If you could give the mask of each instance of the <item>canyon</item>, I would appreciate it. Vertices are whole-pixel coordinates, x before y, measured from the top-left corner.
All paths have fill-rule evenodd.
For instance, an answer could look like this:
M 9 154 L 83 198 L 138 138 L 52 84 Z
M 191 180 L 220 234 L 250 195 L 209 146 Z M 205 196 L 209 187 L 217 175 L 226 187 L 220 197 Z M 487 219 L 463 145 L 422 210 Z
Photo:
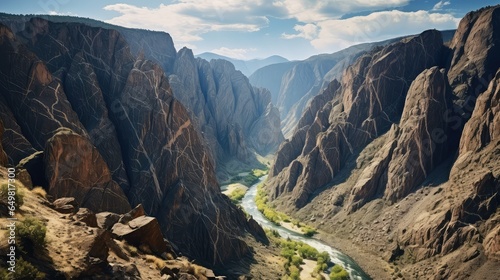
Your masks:
M 500 265 L 500 102 L 500 5 L 468 13 L 454 31 L 427 30 L 415 35 L 354 46 L 333 54 L 318 55 L 302 61 L 285 61 L 275 57 L 275 62 L 245 74 L 229 61 L 206 54 L 196 57 L 190 48 L 176 49 L 168 33 L 125 28 L 93 20 L 66 16 L 19 16 L 0 13 L 0 176 L 6 180 L 6 166 L 16 167 L 16 175 L 30 194 L 25 213 L 39 209 L 47 218 L 48 231 L 67 227 L 64 220 L 89 219 L 70 226 L 70 232 L 82 232 L 91 257 L 97 257 L 106 267 L 113 266 L 106 253 L 95 252 L 89 244 L 100 244 L 123 259 L 135 257 L 116 247 L 122 240 L 150 248 L 150 254 L 171 261 L 161 274 L 178 279 L 198 279 L 185 271 L 190 260 L 206 268 L 205 275 L 220 274 L 232 279 L 280 279 L 286 271 L 275 261 L 280 249 L 271 244 L 262 227 L 220 191 L 220 185 L 251 169 L 269 168 L 269 175 L 263 186 L 271 207 L 318 229 L 317 237 L 353 257 L 373 279 L 496 279 Z M 63 271 L 57 264 L 39 266 L 52 275 L 84 276 L 96 267 L 85 262 L 86 270 Z M 46 191 L 46 198 L 35 198 L 29 190 L 39 186 Z M 150 272 L 128 269 L 133 280 Z M 155 233 L 144 241 L 139 229 Z M 126 270 L 129 264 L 119 264 L 116 269 Z M 106 269 L 96 270 L 106 276 Z

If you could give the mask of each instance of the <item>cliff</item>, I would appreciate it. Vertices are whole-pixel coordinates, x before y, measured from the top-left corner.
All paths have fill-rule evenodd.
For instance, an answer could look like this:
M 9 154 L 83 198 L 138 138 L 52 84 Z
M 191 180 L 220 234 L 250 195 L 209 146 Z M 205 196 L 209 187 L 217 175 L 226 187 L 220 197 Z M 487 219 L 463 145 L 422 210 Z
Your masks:
M 494 54 L 498 52 L 500 27 L 498 19 L 499 5 L 472 12 L 465 16 L 447 48 L 438 31 L 429 31 L 374 50 L 361 56 L 345 72 L 340 81 L 333 80 L 325 91 L 315 97 L 302 115 L 295 133 L 280 146 L 266 186 L 274 205 L 300 219 L 316 218 L 313 223 L 321 229 L 362 247 L 373 256 L 382 256 L 385 261 L 397 266 L 406 279 L 484 279 L 498 273 L 498 198 L 500 171 L 499 161 L 498 72 L 500 62 Z
M 26 167 L 34 178 L 41 171 L 46 179 L 45 187 L 51 197 L 72 196 L 80 204 L 95 212 L 108 211 L 123 213 L 142 203 L 147 214 L 156 217 L 164 235 L 179 251 L 208 265 L 219 266 L 231 260 L 238 259 L 250 253 L 245 236 L 253 231 L 244 214 L 231 203 L 228 198 L 220 193 L 211 156 L 184 106 L 174 98 L 168 79 L 160 66 L 140 56 L 133 55 L 125 38 L 115 30 L 91 27 L 78 23 L 59 24 L 33 17 L 22 32 L 14 34 L 5 26 L 0 26 L 0 56 L 4 62 L 0 67 L 0 101 L 3 130 L 2 146 L 6 153 L 10 166 L 23 162 L 18 168 Z M 22 161 L 34 151 L 38 152 Z

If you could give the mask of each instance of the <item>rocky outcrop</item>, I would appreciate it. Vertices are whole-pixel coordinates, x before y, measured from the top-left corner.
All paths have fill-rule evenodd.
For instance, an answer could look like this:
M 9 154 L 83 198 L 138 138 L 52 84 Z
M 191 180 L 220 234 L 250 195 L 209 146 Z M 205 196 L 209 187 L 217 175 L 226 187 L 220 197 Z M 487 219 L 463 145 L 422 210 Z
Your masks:
M 500 38 L 497 13 L 500 5 L 468 14 L 462 21 L 449 49 L 439 47 L 440 43 L 432 39 L 434 31 L 426 31 L 418 37 L 410 38 L 360 57 L 357 62 L 347 69 L 337 90 L 319 105 L 311 102 L 311 108 L 302 116 L 301 123 L 292 138 L 281 146 L 267 185 L 274 203 L 278 208 L 292 212 L 301 220 L 315 215 L 325 218 L 320 222 L 312 222 L 321 229 L 329 231 L 336 236 L 349 236 L 348 240 L 398 265 L 404 277 L 410 279 L 477 279 L 497 271 L 500 175 L 499 103 L 500 63 L 489 50 L 496 50 Z M 403 44 L 417 44 L 432 48 L 421 53 L 430 59 L 426 66 L 401 52 Z M 409 87 L 405 87 L 398 81 L 402 77 L 408 77 Z M 415 48 L 411 53 L 419 55 Z
M 100 212 L 106 210 L 119 213 L 124 213 L 130 211 L 130 205 L 123 191 L 117 183 L 112 180 L 110 172 L 107 165 L 95 147 L 85 138 L 71 131 L 67 130 L 61 129 L 50 139 L 47 142 L 44 154 L 45 171 L 48 181 L 48 193 L 54 197 L 67 197 L 71 196 L 76 198 L 78 204 L 95 212 Z
M 6 143 L 6 138 L 22 135 L 31 148 L 39 151 L 44 150 L 43 156 L 45 176 L 48 181 L 48 192 L 56 198 L 63 196 L 74 197 L 79 204 L 96 212 L 107 210 L 123 213 L 129 210 L 131 205 L 143 204 L 145 213 L 156 217 L 163 233 L 181 252 L 209 265 L 218 265 L 241 257 L 250 251 L 244 240 L 246 233 L 253 233 L 242 212 L 220 193 L 211 156 L 184 106 L 174 98 L 167 78 L 162 68 L 142 56 L 134 57 L 125 38 L 114 30 L 90 27 L 79 23 L 59 24 L 33 18 L 23 31 L 15 35 L 4 26 L 0 27 L 0 55 L 5 62 L 0 67 L 0 105 L 9 111 L 1 111 L 2 121 L 11 132 L 10 137 L 6 132 L 1 143 Z M 13 141 L 5 149 L 11 162 L 24 158 L 26 151 L 19 152 Z M 250 126 L 252 121 L 242 119 L 243 127 Z M 252 115 L 242 110 L 243 117 Z M 238 109 L 244 109 L 243 102 Z
M 497 54 L 500 50 L 500 22 L 497 20 L 499 16 L 500 10 L 496 7 L 492 8 L 486 8 L 480 11 L 468 13 L 461 21 L 455 35 L 450 44 L 450 47 L 453 51 L 453 55 L 448 73 L 448 77 L 451 85 L 455 93 L 460 99 L 462 105 L 468 114 L 472 112 L 475 100 L 479 94 L 486 90 L 489 82 L 492 79 L 500 64 L 500 59 Z
M 163 238 L 160 227 L 156 219 L 152 217 L 142 216 L 134 219 L 126 223 L 116 223 L 111 230 L 112 234 L 118 238 L 126 240 L 128 243 L 138 247 L 142 245 L 148 246 L 149 250 L 158 255 L 168 252 L 171 252 L 171 247 Z
M 283 193 L 281 185 L 292 183 L 291 189 L 291 199 L 296 207 L 300 208 L 306 204 L 311 193 L 330 182 L 345 164 L 346 160 L 371 141 L 386 132 L 392 123 L 398 121 L 403 110 L 404 102 L 410 83 L 425 69 L 438 64 L 442 48 L 442 41 L 441 34 L 436 31 L 427 31 L 417 36 L 412 37 L 373 52 L 359 58 L 357 62 L 347 70 L 340 85 L 340 89 L 336 91 L 334 99 L 326 104 L 327 109 L 317 114 L 312 124 L 301 127 L 296 133 L 297 137 L 305 134 L 304 149 L 300 150 L 286 151 L 287 147 L 286 143 L 279 149 L 276 162 L 279 166 L 270 173 L 271 185 L 277 186 L 271 191 L 275 198 Z M 283 166 L 287 166 L 287 162 L 298 161 L 297 164 L 289 164 L 288 170 L 282 169 L 283 174 L 275 175 Z M 294 172 L 289 172 L 292 166 L 300 167 Z M 310 113 L 306 113 L 305 118 L 311 120 Z M 281 159 L 281 153 L 285 157 L 291 157 L 287 160 Z M 299 142 L 298 149 L 302 148 Z M 299 153 L 298 157 L 292 156 Z M 303 124 L 307 123 L 304 119 Z
M 280 111 L 282 122 L 282 129 L 287 139 L 292 137 L 296 129 L 299 129 L 298 123 L 313 98 L 324 91 L 332 80 L 341 80 L 344 71 L 360 57 L 374 48 L 388 45 L 401 40 L 403 38 L 397 38 L 379 42 L 361 44 L 353 46 L 332 54 L 325 54 L 313 56 L 303 61 L 294 61 L 266 66 L 254 72 L 249 78 L 251 83 L 256 86 L 267 88 L 271 91 L 273 104 L 276 104 Z M 454 35 L 454 31 L 442 31 L 442 36 L 447 40 Z
M 434 67 L 422 72 L 413 82 L 406 97 L 405 106 L 398 127 L 394 136 L 397 141 L 397 145 L 394 150 L 387 168 L 387 179 L 384 196 L 388 200 L 394 202 L 406 196 L 411 192 L 427 178 L 428 174 L 446 158 L 448 157 L 453 148 L 453 141 L 448 124 L 443 116 L 452 109 L 451 96 L 451 90 L 448 84 L 444 69 Z M 376 178 L 381 176 L 373 176 Z

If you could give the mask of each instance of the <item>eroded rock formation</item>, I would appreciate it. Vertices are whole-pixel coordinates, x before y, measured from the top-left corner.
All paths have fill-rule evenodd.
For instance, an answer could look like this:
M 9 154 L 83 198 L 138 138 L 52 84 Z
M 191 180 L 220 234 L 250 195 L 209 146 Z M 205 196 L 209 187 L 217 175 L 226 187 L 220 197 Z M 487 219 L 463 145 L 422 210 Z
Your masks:
M 183 253 L 211 265 L 218 265 L 241 257 L 251 252 L 244 240 L 246 232 L 255 232 L 255 225 L 249 226 L 245 215 L 220 193 L 211 156 L 184 106 L 174 98 L 167 78 L 161 67 L 140 55 L 135 58 L 125 38 L 115 30 L 91 27 L 78 23 L 60 24 L 33 17 L 22 32 L 14 34 L 6 26 L 0 26 L 0 55 L 5 63 L 0 66 L 0 96 L 1 116 L 6 128 L 2 142 L 10 163 L 14 164 L 36 151 L 44 150 L 43 157 L 48 191 L 53 197 L 72 196 L 81 205 L 96 212 L 106 210 L 122 213 L 139 204 L 143 205 L 146 213 L 156 217 L 163 233 Z M 252 120 L 245 120 L 244 124 L 249 126 Z M 12 138 L 23 141 L 11 142 Z

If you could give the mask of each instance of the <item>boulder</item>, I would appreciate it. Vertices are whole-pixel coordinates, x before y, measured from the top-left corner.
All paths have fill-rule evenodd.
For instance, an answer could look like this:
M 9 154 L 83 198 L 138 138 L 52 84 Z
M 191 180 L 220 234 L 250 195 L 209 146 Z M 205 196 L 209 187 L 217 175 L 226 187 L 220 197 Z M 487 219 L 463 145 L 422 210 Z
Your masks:
M 142 204 L 139 204 L 133 209 L 129 212 L 122 215 L 118 222 L 124 224 L 126 224 L 132 220 L 139 217 L 144 216 L 146 215 L 143 207 Z
M 74 197 L 62 197 L 57 199 L 51 204 L 53 205 L 53 209 L 61 213 L 67 214 L 70 213 L 74 213 L 78 211 L 79 209 L 79 205 L 77 201 L 76 201 Z
M 160 227 L 156 218 L 144 216 L 141 216 L 132 220 L 126 224 L 118 223 L 114 224 L 111 230 L 112 233 L 116 238 L 125 240 L 132 245 L 138 247 L 142 245 L 147 245 L 151 251 L 158 255 L 160 255 L 165 252 L 170 247 L 163 237 Z

